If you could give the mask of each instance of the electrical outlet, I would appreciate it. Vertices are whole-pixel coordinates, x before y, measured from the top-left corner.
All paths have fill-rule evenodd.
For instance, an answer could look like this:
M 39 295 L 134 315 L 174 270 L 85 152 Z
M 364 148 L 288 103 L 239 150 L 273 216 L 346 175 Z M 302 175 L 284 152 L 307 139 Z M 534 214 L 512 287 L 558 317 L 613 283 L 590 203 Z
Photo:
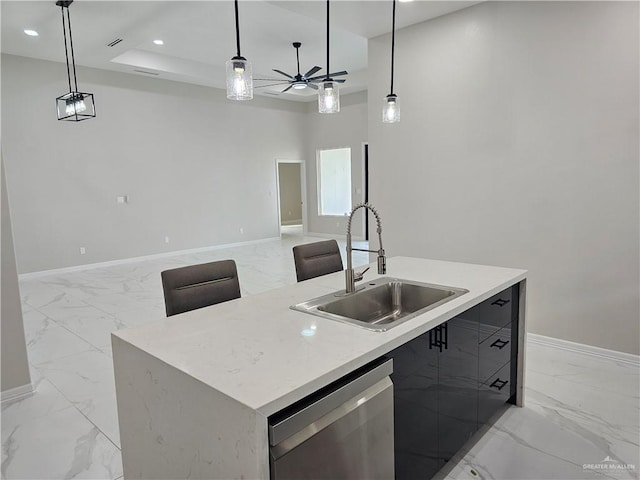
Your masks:
M 239 232 L 240 230 L 240 234 L 244 234 L 244 228 L 242 227 L 240 227 Z
M 116 196 L 117 204 L 127 204 L 128 202 L 128 196 L 126 195 L 122 195 L 124 196 Z
M 164 240 L 166 244 L 169 244 L 170 243 L 170 239 L 169 236 L 165 236 L 165 240 Z
M 85 255 L 86 253 L 86 248 L 84 247 L 80 247 L 80 253 L 81 255 Z

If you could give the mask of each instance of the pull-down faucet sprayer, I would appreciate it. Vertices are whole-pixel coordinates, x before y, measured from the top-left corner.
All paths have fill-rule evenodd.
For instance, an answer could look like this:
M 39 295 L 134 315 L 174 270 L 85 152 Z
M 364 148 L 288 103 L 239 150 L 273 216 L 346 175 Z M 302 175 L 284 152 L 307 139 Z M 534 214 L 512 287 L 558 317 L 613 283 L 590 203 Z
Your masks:
M 352 260 L 352 250 L 374 253 L 378 253 L 378 274 L 386 274 L 386 260 L 385 253 L 382 242 L 382 228 L 380 216 L 374 207 L 367 203 L 362 203 L 355 206 L 350 213 L 347 226 L 347 243 L 346 247 L 347 263 L 347 267 L 345 271 L 346 283 L 346 294 L 355 292 L 355 282 L 362 280 L 364 275 L 368 268 L 361 272 L 355 273 L 353 269 Z M 377 230 L 379 242 L 379 246 L 378 250 L 361 249 L 352 247 L 351 224 L 354 213 L 361 208 L 369 209 L 375 216 L 377 224 Z

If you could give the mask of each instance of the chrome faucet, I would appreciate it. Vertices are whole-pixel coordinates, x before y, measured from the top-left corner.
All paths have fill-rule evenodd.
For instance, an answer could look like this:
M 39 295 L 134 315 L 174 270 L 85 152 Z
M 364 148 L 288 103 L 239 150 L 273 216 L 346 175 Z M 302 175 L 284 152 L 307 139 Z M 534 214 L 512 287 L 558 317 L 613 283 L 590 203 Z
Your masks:
M 346 294 L 355 292 L 355 283 L 363 279 L 364 274 L 369 268 L 357 273 L 354 271 L 352 263 L 352 252 L 353 250 L 378 254 L 378 274 L 386 274 L 386 261 L 385 252 L 383 248 L 381 235 L 382 233 L 381 219 L 376 209 L 368 203 L 362 203 L 355 206 L 350 213 L 347 226 L 346 252 L 347 258 L 347 267 L 345 271 L 346 283 Z M 379 250 L 374 250 L 355 248 L 352 247 L 351 224 L 354 213 L 361 208 L 365 208 L 371 210 L 376 219 L 377 225 L 377 230 L 379 241 Z

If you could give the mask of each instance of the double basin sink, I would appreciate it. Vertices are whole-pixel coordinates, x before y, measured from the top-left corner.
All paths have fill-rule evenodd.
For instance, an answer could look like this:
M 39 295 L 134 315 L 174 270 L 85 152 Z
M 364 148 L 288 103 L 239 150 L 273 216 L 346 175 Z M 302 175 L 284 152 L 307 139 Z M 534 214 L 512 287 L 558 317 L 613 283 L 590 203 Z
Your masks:
M 343 291 L 329 294 L 291 306 L 292 309 L 321 317 L 348 323 L 375 331 L 385 331 L 454 299 L 468 292 L 468 290 L 446 286 L 436 285 L 388 277 L 382 277 L 368 282 L 353 293 L 347 294 Z

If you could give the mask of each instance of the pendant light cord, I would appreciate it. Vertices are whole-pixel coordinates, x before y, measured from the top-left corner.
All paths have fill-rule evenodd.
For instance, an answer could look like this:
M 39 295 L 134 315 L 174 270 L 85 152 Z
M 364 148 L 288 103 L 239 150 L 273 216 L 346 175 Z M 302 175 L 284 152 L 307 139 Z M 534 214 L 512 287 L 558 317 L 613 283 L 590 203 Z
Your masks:
M 394 96 L 394 63 L 395 41 L 395 29 L 396 7 L 396 0 L 393 0 L 392 26 L 392 34 L 391 57 L 391 85 L 390 94 Z
M 238 0 L 235 0 L 234 4 L 235 8 L 235 23 L 236 33 L 237 53 L 237 57 L 241 57 L 240 41 L 239 24 L 238 4 Z
M 329 65 L 330 53 L 329 55 L 330 49 L 330 29 L 329 25 L 330 21 L 330 0 L 327 0 L 327 36 L 326 42 L 327 52 L 326 51 L 327 58 L 326 69 L 327 67 L 326 76 L 326 80 L 330 80 L 330 69 Z
M 65 48 L 65 55 L 67 70 L 69 90 L 70 93 L 78 90 L 77 83 L 77 79 L 73 46 L 69 9 L 67 5 L 67 21 L 65 24 L 65 19 L 64 12 L 65 6 L 61 4 L 61 10 L 63 30 L 63 36 Z M 73 72 L 73 80 L 74 78 L 73 86 L 72 90 L 71 74 L 69 60 L 69 55 L 68 50 L 71 49 L 71 69 Z M 69 42 L 67 42 L 67 28 L 69 35 Z
M 72 37 L 71 24 L 69 10 L 68 6 L 67 9 L 67 20 L 69 32 L 69 38 L 71 54 L 72 62 L 72 67 L 74 79 L 74 83 L 75 91 L 77 92 L 78 91 L 77 82 L 76 70 L 74 53 Z
M 63 30 L 63 34 L 65 50 L 66 63 L 68 79 L 69 90 L 70 94 L 72 92 L 71 79 L 69 64 L 68 49 L 67 42 L 66 29 L 64 13 L 64 6 L 61 6 L 61 10 Z

